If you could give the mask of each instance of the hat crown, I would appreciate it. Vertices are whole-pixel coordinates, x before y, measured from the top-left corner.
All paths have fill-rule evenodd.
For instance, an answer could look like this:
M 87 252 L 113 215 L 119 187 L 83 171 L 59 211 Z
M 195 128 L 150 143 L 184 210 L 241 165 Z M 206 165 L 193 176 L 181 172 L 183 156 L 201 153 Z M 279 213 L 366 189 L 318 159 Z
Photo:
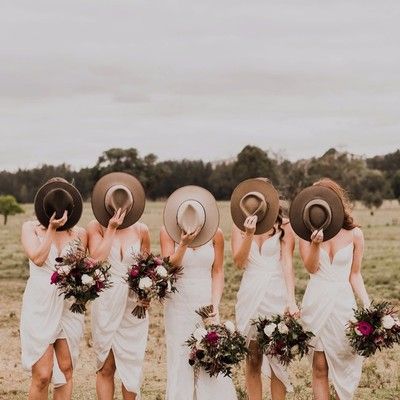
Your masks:
M 253 216 L 257 216 L 259 222 L 263 219 L 266 213 L 268 208 L 268 204 L 263 194 L 257 191 L 247 192 L 241 199 L 240 202 L 240 207 L 242 211 L 246 217 Z
M 195 200 L 187 200 L 182 202 L 177 211 L 177 223 L 182 230 L 186 233 L 192 233 L 198 229 L 203 227 L 205 223 L 206 217 L 204 208 L 201 203 Z
M 134 204 L 134 199 L 131 191 L 124 185 L 118 184 L 119 185 L 114 185 L 109 188 L 106 193 L 105 198 L 105 206 L 109 214 L 112 215 L 120 208 L 123 212 L 129 212 Z
M 325 200 L 321 199 L 314 199 L 307 203 L 304 210 L 303 216 L 304 222 L 308 228 L 312 231 L 316 230 L 325 229 L 331 222 L 332 217 L 332 213 L 331 209 L 329 205 Z
M 49 191 L 46 195 L 43 200 L 43 208 L 46 214 L 50 218 L 55 212 L 55 218 L 61 218 L 66 210 L 69 216 L 70 215 L 74 206 L 74 202 L 73 198 L 70 193 L 66 190 L 61 188 L 56 188 Z

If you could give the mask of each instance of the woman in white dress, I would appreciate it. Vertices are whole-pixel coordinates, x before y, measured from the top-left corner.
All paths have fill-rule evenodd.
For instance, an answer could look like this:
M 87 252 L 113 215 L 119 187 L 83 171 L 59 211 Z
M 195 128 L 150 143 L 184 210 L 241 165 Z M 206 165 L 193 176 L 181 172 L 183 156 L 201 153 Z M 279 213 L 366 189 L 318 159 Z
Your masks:
M 147 341 L 149 321 L 147 314 L 145 318 L 140 319 L 131 314 L 137 303 L 147 307 L 148 302 L 139 302 L 129 289 L 126 279 L 128 269 L 132 264 L 137 253 L 150 253 L 150 240 L 148 228 L 145 224 L 137 222 L 131 225 L 125 226 L 140 217 L 144 207 L 144 192 L 137 180 L 132 175 L 117 173 L 107 175 L 98 181 L 93 191 L 92 198 L 92 208 L 97 219 L 90 222 L 88 226 L 88 234 L 89 250 L 92 257 L 98 260 L 108 260 L 111 266 L 110 270 L 112 287 L 103 292 L 93 303 L 91 314 L 93 346 L 96 355 L 97 367 L 96 387 L 98 400 L 112 400 L 114 396 L 114 376 L 116 371 L 122 382 L 122 394 L 124 400 L 134 400 L 140 398 L 140 391 L 143 375 L 142 371 Z M 119 206 L 122 206 L 116 210 L 114 216 L 109 216 L 109 210 Z M 141 201 L 143 206 L 140 212 L 134 210 Z M 129 194 L 135 193 L 135 201 Z
M 22 358 L 23 368 L 31 372 L 32 378 L 28 399 L 33 400 L 47 400 L 49 386 L 52 381 L 54 385 L 54 400 L 62 400 L 71 399 L 72 393 L 72 374 L 78 358 L 79 350 L 79 343 L 83 333 L 84 315 L 76 314 L 69 310 L 71 303 L 61 296 L 56 285 L 50 284 L 52 275 L 55 270 L 56 258 L 66 253 L 74 241 L 79 239 L 83 247 L 86 248 L 86 231 L 82 228 L 74 226 L 78 221 L 83 207 L 79 192 L 62 178 L 52 178 L 38 192 L 35 201 L 36 213 L 39 221 L 29 221 L 24 223 L 22 229 L 22 244 L 29 261 L 30 274 L 23 297 L 20 327 Z
M 335 182 L 329 179 L 323 179 L 313 185 L 326 187 L 334 191 L 341 200 L 344 208 L 344 220 L 342 228 L 337 235 L 323 243 L 324 235 L 322 230 L 312 232 L 310 242 L 300 238 L 300 252 L 305 266 L 310 275 L 310 279 L 303 299 L 302 312 L 302 318 L 307 329 L 311 330 L 316 336 L 312 343 L 315 347 L 312 355 L 313 377 L 313 392 L 315 400 L 329 400 L 329 378 L 332 382 L 339 400 L 348 400 L 352 399 L 361 377 L 363 358 L 353 353 L 345 334 L 346 324 L 353 316 L 356 303 L 353 291 L 357 294 L 365 307 L 370 305 L 369 297 L 365 288 L 361 272 L 361 268 L 364 246 L 364 240 L 362 231 L 354 222 L 350 212 L 350 203 L 344 190 Z
M 188 198 L 196 198 L 196 194 L 212 197 L 209 203 L 216 203 L 210 193 L 201 188 L 191 186 L 179 189 L 182 202 L 182 222 L 181 226 L 185 227 L 185 214 L 188 222 L 186 229 L 188 233 L 183 230 L 178 244 L 171 238 L 164 226 L 161 230 L 160 237 L 162 255 L 170 258 L 171 263 L 178 266 L 183 266 L 183 274 L 177 282 L 178 292 L 172 294 L 166 303 L 164 317 L 167 348 L 167 379 L 166 400 L 237 400 L 236 392 L 231 378 L 221 376 L 211 377 L 201 369 L 196 379 L 193 368 L 189 364 L 189 349 L 185 343 L 197 326 L 202 324 L 201 318 L 194 311 L 205 305 L 213 304 L 214 314 L 211 322 L 219 322 L 219 306 L 224 286 L 224 239 L 222 231 L 213 229 L 211 240 L 197 247 L 190 247 L 209 227 L 203 227 L 203 233 L 197 225 L 190 223 L 190 210 L 194 211 L 192 205 L 196 206 L 195 202 L 191 201 L 184 202 L 185 192 Z M 212 219 L 218 228 L 218 215 L 213 218 L 210 211 L 207 215 L 207 225 Z M 181 223 L 180 215 L 173 214 L 172 221 Z M 207 205 L 205 200 L 203 204 L 207 213 Z M 202 213 L 202 208 L 198 207 Z M 168 214 L 167 210 L 164 215 Z
M 256 331 L 251 321 L 260 316 L 264 317 L 287 312 L 294 316 L 299 316 L 299 311 L 295 299 L 294 273 L 293 268 L 294 234 L 287 219 L 283 218 L 283 212 L 276 197 L 278 216 L 272 229 L 262 234 L 255 234 L 259 216 L 251 215 L 244 219 L 243 231 L 234 225 L 232 232 L 232 252 L 235 265 L 244 271 L 239 291 L 237 295 L 236 316 L 238 329 L 247 337 L 250 353 L 246 361 L 246 387 L 249 400 L 262 400 L 262 385 L 261 372 L 271 379 L 271 395 L 273 400 L 285 399 L 287 391 L 292 391 L 290 380 L 285 367 L 274 358 L 263 356 L 255 339 Z M 253 194 L 256 193 L 251 191 L 243 196 L 244 202 L 249 195 L 250 203 L 254 201 Z M 250 189 L 254 182 L 261 179 L 248 180 Z M 270 184 L 268 180 L 263 180 L 265 184 Z M 261 182 L 255 182 L 256 187 Z

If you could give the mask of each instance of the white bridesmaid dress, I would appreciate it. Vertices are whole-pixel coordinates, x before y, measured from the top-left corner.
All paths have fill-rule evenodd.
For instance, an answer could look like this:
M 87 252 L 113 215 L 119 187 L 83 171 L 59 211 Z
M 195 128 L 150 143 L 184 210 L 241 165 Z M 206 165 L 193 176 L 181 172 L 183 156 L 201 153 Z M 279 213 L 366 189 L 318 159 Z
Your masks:
M 93 302 L 92 311 L 92 330 L 93 346 L 97 361 L 97 372 L 102 368 L 111 350 L 113 351 L 116 367 L 116 371 L 124 386 L 127 390 L 140 396 L 140 389 L 143 377 L 143 364 L 147 342 L 149 322 L 147 313 L 145 319 L 139 319 L 131 314 L 137 304 L 136 300 L 125 279 L 129 268 L 134 261 L 134 256 L 140 252 L 140 240 L 126 249 L 121 260 L 121 244 L 119 240 L 115 239 L 112 246 L 108 260 L 111 265 L 110 271 L 111 275 L 112 287 L 107 289 Z
M 74 368 L 75 368 L 79 354 L 79 346 L 80 340 L 83 335 L 84 323 L 84 315 L 71 312 L 69 308 L 73 302 L 64 300 L 56 285 L 51 284 L 51 276 L 55 270 L 55 260 L 58 256 L 56 246 L 52 243 L 48 257 L 43 266 L 39 267 L 29 260 L 30 275 L 24 292 L 21 312 L 20 331 L 22 358 L 22 367 L 30 372 L 33 366 L 44 354 L 50 345 L 58 339 L 66 339 Z M 52 380 L 55 387 L 64 385 L 66 380 L 58 365 L 55 353 L 54 360 Z M 72 243 L 67 243 L 62 250 L 60 256 L 66 253 Z
M 195 329 L 197 324 L 202 324 L 201 317 L 194 312 L 199 308 L 212 303 L 212 266 L 214 262 L 214 248 L 212 240 L 204 245 L 195 249 L 188 248 L 182 260 L 183 274 L 177 282 L 178 292 L 172 294 L 166 303 L 164 317 L 167 348 L 167 381 L 166 400 L 209 400 L 213 399 L 224 400 L 237 400 L 235 388 L 231 379 L 223 376 L 211 377 L 201 369 L 196 380 L 193 369 L 188 363 L 189 355 L 189 349 L 184 343 Z
M 255 339 L 256 335 L 256 328 L 252 326 L 251 321 L 260 317 L 269 317 L 275 314 L 283 314 L 287 305 L 287 290 L 284 278 L 281 260 L 281 249 L 280 238 L 281 232 L 277 232 L 276 234 L 270 237 L 263 242 L 261 247 L 253 240 L 251 246 L 248 259 L 237 296 L 236 313 L 237 327 L 247 338 L 247 343 Z M 265 376 L 271 378 L 271 368 L 276 376 L 285 386 L 288 392 L 294 391 L 293 390 L 286 367 L 273 357 L 265 356 L 263 358 L 262 371 Z
M 310 275 L 310 279 L 302 302 L 302 319 L 306 328 L 314 333 L 316 337 L 312 340 L 311 345 L 315 346 L 315 351 L 324 351 L 329 369 L 329 378 L 333 384 L 340 400 L 351 400 L 361 378 L 363 358 L 353 353 L 345 334 L 346 324 L 354 315 L 353 308 L 356 308 L 356 301 L 349 280 L 353 258 L 353 242 L 336 252 L 331 262 L 328 252 L 321 247 L 319 265 L 319 270 L 315 273 Z M 312 361 L 313 351 L 310 356 Z

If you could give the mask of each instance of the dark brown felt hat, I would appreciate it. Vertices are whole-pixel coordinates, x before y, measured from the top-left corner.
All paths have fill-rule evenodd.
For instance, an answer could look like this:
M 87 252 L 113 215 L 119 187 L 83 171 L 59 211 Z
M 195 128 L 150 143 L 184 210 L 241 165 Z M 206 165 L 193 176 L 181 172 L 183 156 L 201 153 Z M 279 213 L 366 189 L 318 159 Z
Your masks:
M 244 224 L 247 217 L 254 215 L 258 217 L 255 234 L 261 234 L 271 230 L 277 219 L 279 212 L 279 197 L 278 193 L 272 184 L 267 179 L 261 178 L 253 178 L 241 182 L 234 190 L 231 197 L 230 203 L 232 219 L 234 223 L 240 230 L 245 231 Z
M 309 241 L 313 231 L 322 229 L 324 236 L 324 241 L 331 239 L 340 231 L 343 226 L 344 218 L 344 209 L 343 204 L 340 198 L 332 189 L 318 185 L 314 185 L 304 189 L 296 196 L 291 205 L 289 213 L 290 222 L 293 229 L 298 236 L 303 239 Z
M 114 172 L 106 175 L 99 179 L 95 185 L 92 192 L 91 201 L 92 208 L 94 215 L 97 220 L 103 227 L 107 227 L 110 219 L 119 208 L 127 212 L 123 222 L 117 229 L 127 228 L 137 222 L 144 212 L 145 204 L 145 193 L 143 187 L 137 178 L 127 173 L 119 172 Z
M 48 227 L 51 216 L 56 213 L 55 217 L 58 219 L 62 217 L 66 210 L 68 213 L 67 222 L 61 227 L 56 230 L 61 231 L 70 229 L 78 223 L 82 214 L 83 204 L 82 198 L 80 193 L 76 187 L 66 181 L 62 178 L 53 178 L 40 187 L 35 196 L 34 203 L 34 207 L 36 216 L 41 225 Z
M 189 246 L 192 247 L 198 247 L 206 243 L 212 239 L 216 233 L 219 226 L 219 210 L 214 196 L 207 190 L 201 187 L 192 185 L 188 185 L 180 188 L 173 192 L 169 197 L 165 205 L 163 216 L 165 229 L 173 241 L 179 244 L 182 232 L 191 233 L 197 228 L 201 228 L 200 232 Z

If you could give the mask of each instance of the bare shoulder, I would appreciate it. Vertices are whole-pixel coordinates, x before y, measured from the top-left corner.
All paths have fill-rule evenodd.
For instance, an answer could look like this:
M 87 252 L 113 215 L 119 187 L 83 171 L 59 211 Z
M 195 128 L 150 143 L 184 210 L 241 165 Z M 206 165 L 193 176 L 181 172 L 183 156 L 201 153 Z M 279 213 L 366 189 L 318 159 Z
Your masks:
M 149 229 L 147 225 L 141 222 L 139 222 L 138 225 L 138 229 L 142 232 L 147 232 L 148 234 L 149 230 Z
M 73 232 L 79 237 L 86 237 L 87 233 L 86 229 L 80 226 L 76 226 L 73 228 Z
M 364 238 L 364 235 L 360 227 L 355 227 L 352 231 L 355 244 L 356 242 L 360 243 L 363 242 Z
M 86 230 L 88 234 L 91 234 L 98 233 L 102 234 L 103 230 L 101 225 L 98 221 L 94 219 L 88 223 Z

